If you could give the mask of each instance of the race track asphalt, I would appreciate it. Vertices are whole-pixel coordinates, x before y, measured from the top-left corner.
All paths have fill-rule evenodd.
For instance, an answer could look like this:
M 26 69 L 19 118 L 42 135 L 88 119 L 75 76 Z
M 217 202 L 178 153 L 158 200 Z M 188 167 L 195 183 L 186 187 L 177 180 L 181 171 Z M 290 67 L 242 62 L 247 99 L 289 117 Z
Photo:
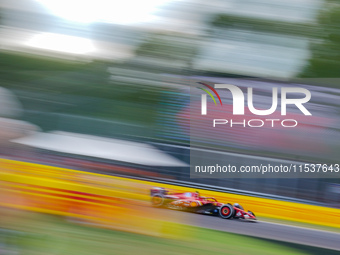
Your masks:
M 340 250 L 340 233 L 314 229 L 281 224 L 262 221 L 253 222 L 236 219 L 231 219 L 227 220 L 219 217 L 207 215 L 203 215 L 178 211 L 163 209 L 156 209 L 159 210 L 166 210 L 168 215 L 177 221 L 184 224 L 206 228 L 222 231 L 239 234 L 275 240 L 300 244 L 335 250 Z

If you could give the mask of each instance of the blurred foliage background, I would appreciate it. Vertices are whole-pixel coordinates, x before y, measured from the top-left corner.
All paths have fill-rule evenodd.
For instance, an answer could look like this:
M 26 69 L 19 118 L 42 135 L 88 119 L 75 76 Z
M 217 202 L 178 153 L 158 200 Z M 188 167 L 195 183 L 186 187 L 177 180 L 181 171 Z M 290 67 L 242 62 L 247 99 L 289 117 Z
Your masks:
M 187 77 L 216 77 L 257 78 L 271 82 L 287 82 L 300 78 L 312 78 L 311 83 L 321 78 L 339 78 L 340 20 L 340 2 L 327 0 L 288 0 L 284 1 L 260 0 L 215 0 L 207 2 L 202 0 L 168 1 L 154 12 L 151 21 L 130 23 L 102 20 L 85 23 L 60 17 L 37 1 L 23 0 L 16 1 L 0 1 L 0 86 L 11 90 L 18 98 L 23 107 L 22 116 L 11 116 L 35 124 L 44 131 L 58 130 L 145 141 L 160 141 L 172 144 L 189 145 L 188 127 L 190 123 L 183 112 L 189 100 L 188 87 L 196 84 Z M 325 113 L 332 122 L 332 126 L 318 127 L 321 134 L 326 127 L 327 134 L 318 136 L 327 145 L 325 151 L 334 158 L 340 149 L 338 142 L 340 126 L 338 119 L 340 112 L 336 100 L 331 102 L 338 92 L 330 91 L 318 104 L 321 114 Z M 257 147 L 245 148 L 240 145 L 226 144 L 225 149 L 230 151 L 294 159 L 315 159 L 315 154 L 300 150 L 302 155 L 296 155 L 289 150 L 267 150 Z M 80 50 L 88 43 L 94 47 L 82 54 L 61 51 L 57 46 L 70 46 L 67 50 Z M 321 87 L 339 89 L 340 83 L 336 80 L 319 80 Z M 74 19 L 80 12 L 88 11 L 91 15 L 95 10 L 87 10 L 85 4 L 73 10 L 73 5 L 60 9 L 74 11 Z M 60 40 L 49 37 L 48 46 L 41 44 L 46 33 L 69 36 Z M 135 7 L 124 9 L 129 11 L 127 17 L 137 16 Z M 279 192 L 276 184 L 269 184 L 268 192 Z M 78 41 L 73 45 L 71 35 L 88 41 Z M 299 196 L 296 191 L 303 189 L 297 183 L 292 196 Z M 301 185 L 307 195 L 310 187 Z M 259 189 L 260 185 L 254 183 L 254 188 Z
M 327 0 L 323 4 L 323 8 L 320 9 L 317 20 L 317 25 L 313 29 L 314 33 L 313 39 L 310 44 L 311 57 L 308 61 L 306 66 L 300 76 L 310 78 L 339 78 L 340 62 L 340 34 L 339 30 L 340 20 L 340 5 L 338 1 Z
M 60 120 L 60 115 L 65 115 L 101 119 L 123 124 L 120 129 L 130 130 L 125 125 L 139 125 L 138 132 L 141 137 L 157 138 L 157 133 L 165 131 L 158 125 L 163 113 L 164 106 L 171 109 L 174 119 L 187 98 L 178 95 L 177 85 L 193 85 L 186 77 L 202 76 L 223 77 L 252 77 L 284 81 L 300 78 L 337 78 L 339 69 L 340 25 L 339 15 L 340 7 L 339 1 L 321 0 L 295 1 L 281 1 L 251 0 L 244 2 L 215 0 L 208 4 L 201 0 L 169 1 L 154 14 L 159 18 L 150 23 L 121 24 L 112 22 L 77 23 L 40 10 L 38 4 L 31 2 L 31 10 L 27 7 L 20 8 L 9 3 L 1 5 L 0 24 L 1 44 L 0 59 L 0 85 L 11 90 L 19 99 L 25 110 L 22 118 L 38 125 L 44 130 L 57 129 L 62 126 L 71 126 L 69 121 Z M 29 30 L 31 37 L 47 32 L 54 32 L 91 39 L 97 51 L 86 54 L 65 54 L 61 52 L 39 48 L 45 45 L 27 46 L 26 39 Z M 86 132 L 96 129 L 85 121 L 72 131 L 82 126 Z M 338 82 L 323 82 L 321 86 L 340 87 Z M 104 134 L 112 136 L 115 132 Z M 83 46 L 79 42 L 76 48 Z M 125 57 L 117 57 L 118 53 Z

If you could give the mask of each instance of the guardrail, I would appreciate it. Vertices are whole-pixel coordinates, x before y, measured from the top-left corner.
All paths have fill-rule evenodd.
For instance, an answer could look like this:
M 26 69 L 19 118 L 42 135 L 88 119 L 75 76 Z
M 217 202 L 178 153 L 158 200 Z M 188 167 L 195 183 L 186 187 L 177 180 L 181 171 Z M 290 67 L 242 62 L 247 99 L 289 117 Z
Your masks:
M 172 173 L 180 184 L 189 185 L 203 189 L 212 187 L 216 190 L 222 190 L 237 194 L 242 194 L 294 202 L 317 205 L 327 206 L 337 201 L 331 201 L 328 187 L 331 180 L 324 179 L 321 172 L 320 178 L 314 178 L 308 179 L 302 172 L 298 178 L 246 178 L 246 175 L 238 179 L 218 177 L 220 178 L 199 178 L 191 179 L 188 168 L 174 169 Z M 195 162 L 193 157 L 206 157 L 207 162 L 213 159 L 214 164 L 224 165 L 225 163 L 237 166 L 238 168 L 242 165 L 256 165 L 272 163 L 274 165 L 286 164 L 301 165 L 312 162 L 294 161 L 285 159 L 243 154 L 230 152 L 212 150 L 201 148 L 192 148 L 188 146 L 174 145 L 155 142 L 151 144 L 173 156 L 188 163 Z M 172 172 L 166 172 L 169 176 Z M 337 183 L 337 178 L 333 180 Z
M 276 195 L 268 194 L 266 193 L 254 192 L 243 190 L 238 189 L 226 188 L 220 186 L 208 185 L 191 182 L 164 179 L 160 178 L 147 178 L 130 176 L 117 174 L 114 174 L 114 176 L 125 178 L 129 178 L 143 181 L 156 182 L 160 184 L 178 185 L 179 186 L 192 189 L 196 189 L 208 191 L 213 191 L 238 195 L 242 195 L 252 197 L 271 199 L 283 201 L 287 202 L 302 203 L 300 204 L 314 205 L 318 206 L 329 207 L 326 203 L 317 202 L 309 200 L 295 198 Z

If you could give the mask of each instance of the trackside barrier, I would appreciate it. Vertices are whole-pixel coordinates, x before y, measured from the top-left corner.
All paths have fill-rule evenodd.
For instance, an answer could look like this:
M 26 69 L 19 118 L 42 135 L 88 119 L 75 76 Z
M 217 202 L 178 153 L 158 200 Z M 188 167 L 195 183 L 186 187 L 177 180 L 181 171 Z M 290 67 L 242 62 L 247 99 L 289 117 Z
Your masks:
M 283 201 L 271 199 L 247 196 L 200 189 L 186 188 L 179 186 L 164 184 L 159 184 L 152 182 L 147 182 L 153 186 L 158 186 L 179 191 L 199 191 L 201 196 L 214 197 L 219 201 L 227 203 L 240 203 L 247 210 L 253 211 L 258 216 L 266 217 L 276 219 L 295 221 L 298 222 L 314 224 L 331 227 L 340 227 L 340 209 L 331 208 L 313 205 L 304 204 L 293 202 Z
M 185 231 L 175 220 L 168 219 L 164 213 L 151 207 L 149 203 L 148 186 L 143 183 L 133 183 L 128 179 L 108 177 L 108 176 L 95 174 L 48 166 L 9 160 L 0 159 L 0 205 L 6 207 L 15 208 L 37 212 L 64 216 L 70 220 L 76 219 L 77 222 L 89 223 L 100 227 L 168 238 L 181 238 L 186 235 L 180 231 L 176 232 L 169 231 L 169 229 L 181 229 Z
M 24 162 L 0 159 L 0 181 L 2 181 L 1 189 L 12 194 L 24 194 L 25 198 L 17 202 L 0 200 L 2 205 L 68 216 L 76 216 L 84 219 L 101 223 L 108 226 L 112 226 L 116 229 L 125 229 L 136 232 L 153 234 L 162 229 L 161 225 L 164 210 L 160 213 L 149 207 L 149 191 L 150 187 L 158 186 L 177 191 L 199 191 L 201 195 L 215 197 L 219 202 L 232 203 L 236 202 L 242 204 L 246 210 L 251 210 L 258 216 L 308 223 L 332 227 L 340 227 L 340 209 L 331 208 L 307 204 L 234 194 L 180 186 L 149 181 L 97 174 Z

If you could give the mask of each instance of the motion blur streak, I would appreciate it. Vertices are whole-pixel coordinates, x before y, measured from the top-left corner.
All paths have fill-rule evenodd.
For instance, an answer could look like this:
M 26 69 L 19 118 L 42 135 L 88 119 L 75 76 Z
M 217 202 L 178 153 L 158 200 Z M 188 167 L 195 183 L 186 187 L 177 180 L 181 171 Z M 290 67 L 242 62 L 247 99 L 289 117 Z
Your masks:
M 256 237 L 257 229 L 268 236 L 277 230 L 305 235 L 293 228 L 262 224 L 262 217 L 271 217 L 275 221 L 290 220 L 295 224 L 308 223 L 317 224 L 319 228 L 340 227 L 340 178 L 325 178 L 322 172 L 308 179 L 303 171 L 293 178 L 250 178 L 245 175 L 240 178 L 191 178 L 189 168 L 193 161 L 217 161 L 213 165 L 254 165 L 254 161 L 280 162 L 284 160 L 315 164 L 339 165 L 340 137 L 340 84 L 339 80 L 340 60 L 340 2 L 334 0 L 29 0 L 0 0 L 0 254 L 51 255 L 174 254 L 183 255 L 230 254 L 275 255 L 330 254 L 327 250 L 316 250 L 312 247 L 296 247 L 278 234 L 276 242 L 245 236 L 251 228 Z M 200 116 L 193 116 L 191 107 L 200 107 L 201 90 L 195 89 L 200 82 L 212 86 L 216 84 L 232 84 L 244 91 L 253 88 L 254 109 L 270 109 L 272 100 L 272 88 L 295 87 L 307 89 L 313 95 L 305 107 L 313 116 L 303 116 L 295 106 L 287 108 L 287 118 L 298 121 L 297 128 L 269 127 L 257 128 L 221 125 L 214 128 Z M 259 224 L 245 225 L 239 235 L 199 228 L 215 225 L 221 230 L 238 229 L 244 222 L 183 213 L 151 207 L 148 189 L 153 186 L 200 193 L 228 203 L 239 203 L 259 216 Z M 218 92 L 222 103 L 207 96 L 207 117 L 232 120 L 232 99 L 228 93 Z M 318 233 L 320 247 L 334 249 L 334 245 L 322 241 L 328 236 Z M 244 122 L 255 118 L 253 114 L 245 107 Z M 281 116 L 279 107 L 270 117 L 276 119 Z M 195 120 L 199 125 L 192 132 Z
M 37 1 L 45 6 L 54 14 L 71 21 L 88 23 L 95 22 L 103 22 L 123 24 L 130 24 L 150 21 L 154 18 L 154 12 L 157 11 L 157 7 L 175 0 L 149 0 L 138 2 L 140 1 L 128 0 L 123 1 L 115 0 L 89 0 L 85 1 L 81 0 L 35 0 Z M 134 8 L 130 8 L 133 4 Z
M 0 175 L 1 180 L 6 182 L 4 186 L 6 190 L 29 195 L 25 199 L 27 204 L 16 205 L 18 204 L 4 203 L 7 205 L 39 211 L 71 216 L 75 216 L 96 222 L 105 222 L 109 227 L 127 229 L 131 231 L 150 232 L 149 224 L 154 224 L 161 219 L 160 215 L 164 214 L 163 210 L 151 210 L 149 204 L 150 199 L 149 188 L 159 186 L 182 192 L 188 191 L 188 188 L 172 185 L 162 184 L 155 182 L 136 180 L 118 177 L 113 177 L 54 167 L 8 160 L 1 160 L 2 173 Z M 203 196 L 214 197 L 219 201 L 237 202 L 245 205 L 258 215 L 272 218 L 296 221 L 340 228 L 339 209 L 274 200 L 198 189 Z M 139 221 L 145 223 L 144 228 L 140 229 Z M 322 219 L 317 216 L 324 215 Z M 176 219 L 167 219 L 171 221 Z
M 35 36 L 27 42 L 27 45 L 30 46 L 43 49 L 55 51 L 59 51 L 64 53 L 77 54 L 84 54 L 89 53 L 95 50 L 95 49 L 91 41 L 87 39 L 70 36 L 46 33 L 35 35 Z
M 165 221 L 165 217 L 163 211 L 153 211 L 149 204 L 149 186 L 145 183 L 122 178 L 116 178 L 100 175 L 34 164 L 5 160 L 1 160 L 1 172 L 0 176 L 1 184 L 0 188 L 6 195 L 1 197 L 0 203 L 2 206 L 58 215 L 69 217 L 70 221 L 82 222 L 83 224 L 90 223 L 100 227 L 158 236 L 177 238 L 181 233 L 172 233 L 167 228 L 177 224 Z

